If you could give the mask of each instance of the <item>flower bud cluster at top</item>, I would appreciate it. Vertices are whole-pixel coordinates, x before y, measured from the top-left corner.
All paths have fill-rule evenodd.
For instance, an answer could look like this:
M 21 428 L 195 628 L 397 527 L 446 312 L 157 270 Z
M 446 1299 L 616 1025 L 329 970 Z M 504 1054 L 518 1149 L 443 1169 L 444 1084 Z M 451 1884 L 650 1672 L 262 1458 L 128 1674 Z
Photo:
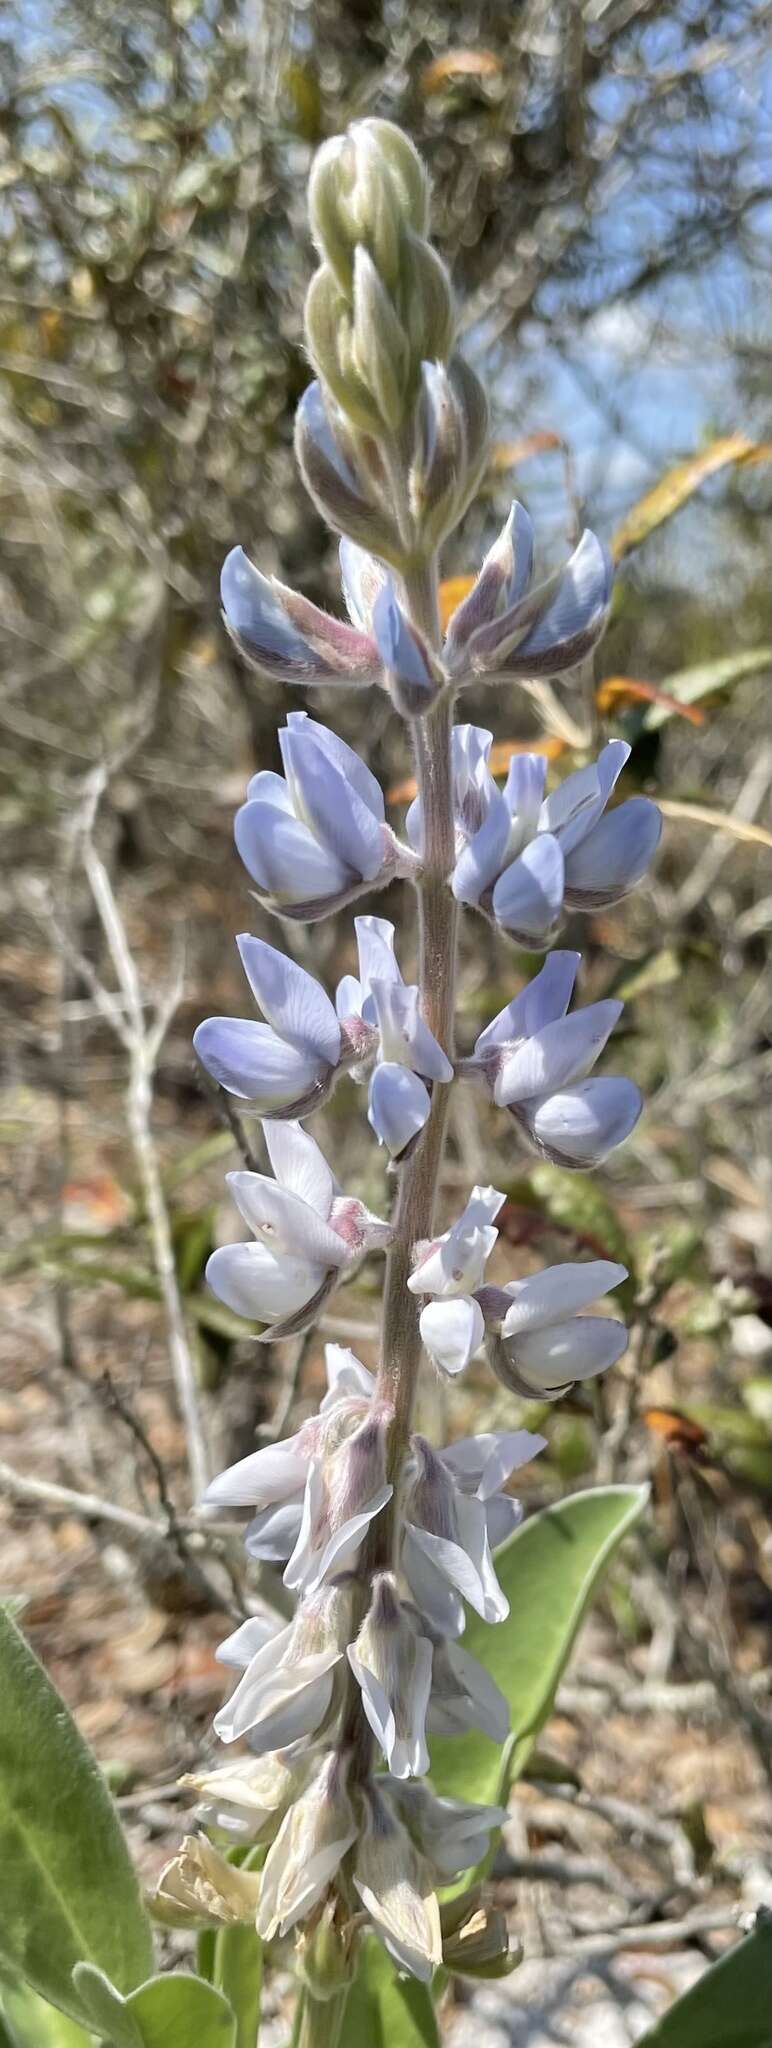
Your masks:
M 612 1364 L 626 1347 L 625 1326 L 590 1309 L 627 1275 L 606 1259 L 564 1265 L 496 1285 L 485 1279 L 503 1193 L 476 1186 L 457 1220 L 438 1237 L 433 1218 L 449 1089 L 455 1078 L 487 1091 L 530 1150 L 572 1169 L 597 1165 L 632 1131 L 642 1104 L 630 1080 L 594 1071 L 622 1008 L 616 1000 L 571 1006 L 580 956 L 557 949 L 459 1059 L 454 1049 L 455 917 L 466 903 L 531 948 L 551 945 L 564 914 L 619 900 L 645 874 L 660 835 L 660 813 L 643 796 L 609 805 L 629 750 L 617 740 L 547 794 L 542 756 L 517 755 L 502 790 L 490 770 L 491 732 L 451 721 L 457 691 L 485 679 L 570 675 L 596 645 L 607 618 L 612 573 L 603 546 L 587 532 L 562 571 L 534 584 L 532 525 L 517 504 L 441 641 L 436 606 L 438 545 L 459 520 L 486 462 L 487 405 L 478 379 L 456 354 L 450 281 L 427 239 L 427 178 L 411 143 L 387 122 L 366 120 L 318 152 L 310 183 L 310 213 L 321 262 L 307 297 L 307 342 L 317 374 L 297 412 L 297 457 L 312 497 L 338 534 L 347 621 L 328 615 L 232 551 L 221 580 L 226 623 L 242 654 L 262 672 L 290 684 L 385 688 L 414 735 L 419 790 L 401 841 L 386 818 L 383 791 L 361 757 L 305 711 L 291 711 L 279 736 L 283 773 L 258 772 L 235 822 L 237 848 L 264 905 L 282 917 L 319 918 L 401 876 L 415 887 L 419 917 L 419 980 L 405 982 L 393 925 L 367 911 L 354 919 L 358 964 L 332 994 L 278 948 L 247 934 L 237 942 L 259 1018 L 209 1018 L 196 1032 L 196 1050 L 211 1076 L 262 1121 L 272 1173 L 234 1172 L 228 1182 L 251 1237 L 214 1252 L 207 1273 L 214 1292 L 270 1340 L 306 1329 L 338 1283 L 369 1253 L 386 1253 L 381 1363 L 375 1376 L 348 1350 L 327 1345 L 327 1394 L 293 1438 L 249 1455 L 212 1484 L 210 1503 L 248 1509 L 247 1553 L 280 1567 L 297 1606 L 286 1626 L 248 1618 L 219 1651 L 240 1676 L 215 1725 L 225 1745 L 244 1737 L 247 1752 L 193 1780 L 205 1820 L 241 1841 L 269 1844 L 261 1876 L 216 1886 L 216 1850 L 189 1845 L 161 1886 L 170 1912 L 203 1895 L 215 1920 L 249 1910 L 266 1939 L 297 1931 L 299 1969 L 317 1996 L 333 1995 L 350 1972 L 356 1927 L 369 1923 L 403 1969 L 427 1980 L 438 1966 L 489 1976 L 508 1967 L 506 1931 L 475 1890 L 441 1908 L 436 1889 L 482 1860 L 500 1811 L 437 1796 L 427 1781 L 430 1736 L 478 1728 L 499 1742 L 508 1736 L 507 1701 L 462 1643 L 466 1606 L 494 1625 L 509 1611 L 496 1575 L 495 1549 L 521 1516 L 508 1481 L 545 1441 L 521 1429 L 479 1435 L 438 1450 L 414 1427 L 415 1385 L 421 1352 L 450 1376 L 483 1351 L 499 1381 L 519 1395 L 551 1400 Z M 344 1191 L 304 1122 L 346 1072 L 368 1089 L 367 1118 L 392 1167 L 398 1195 L 387 1220 Z

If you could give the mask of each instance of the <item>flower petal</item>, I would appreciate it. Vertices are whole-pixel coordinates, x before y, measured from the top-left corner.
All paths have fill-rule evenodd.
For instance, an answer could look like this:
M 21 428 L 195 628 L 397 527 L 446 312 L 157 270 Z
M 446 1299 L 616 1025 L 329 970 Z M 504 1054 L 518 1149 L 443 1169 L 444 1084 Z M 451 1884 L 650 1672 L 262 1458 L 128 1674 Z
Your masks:
M 241 934 L 237 939 L 239 954 L 252 991 L 267 1021 L 277 1033 L 300 1051 L 312 1054 L 334 1067 L 340 1056 L 340 1027 L 332 1003 L 317 981 L 289 957 L 260 939 L 247 934 Z
M 314 1733 L 323 1721 L 331 1703 L 334 1667 L 341 1659 L 341 1652 L 333 1648 L 317 1652 L 289 1666 L 277 1664 L 275 1644 L 266 1645 L 271 1667 L 270 1675 L 254 1672 L 262 1653 L 250 1665 L 231 1697 L 215 1717 L 214 1727 L 221 1741 L 228 1743 L 249 1732 L 256 1754 L 283 1748 Z
M 320 1084 L 321 1075 L 328 1070 L 321 1065 L 318 1055 L 300 1050 L 277 1035 L 271 1028 L 248 1019 L 216 1017 L 204 1020 L 194 1032 L 193 1045 L 202 1064 L 218 1083 L 231 1093 L 265 1111 L 304 1102 L 310 1091 Z
M 370 1080 L 368 1120 L 380 1143 L 385 1144 L 392 1157 L 397 1158 L 425 1125 L 431 1109 L 430 1098 L 423 1081 L 407 1067 L 389 1062 L 377 1065 Z
M 509 931 L 526 940 L 542 940 L 553 930 L 562 910 L 564 881 L 564 859 L 558 840 L 544 832 L 527 844 L 520 855 L 500 876 L 493 890 L 492 906 L 495 917 Z
M 540 1272 L 509 1284 L 504 1291 L 512 1299 L 501 1329 L 504 1338 L 559 1322 L 600 1298 L 627 1278 L 627 1269 L 621 1264 L 603 1259 L 580 1263 L 568 1263 L 549 1267 Z
M 531 1037 L 550 1023 L 563 1016 L 568 1009 L 581 956 L 578 952 L 558 950 L 551 953 L 540 971 L 492 1021 L 479 1036 L 475 1048 L 476 1055 L 523 1037 Z
M 476 1300 L 470 1296 L 461 1296 L 452 1299 L 436 1300 L 427 1304 L 420 1317 L 420 1331 L 425 1348 L 435 1363 L 453 1376 L 463 1370 L 484 1339 L 485 1327 L 482 1313 Z
M 557 673 L 576 665 L 590 650 L 602 633 L 605 624 L 613 579 L 613 567 L 610 556 L 594 534 L 585 530 L 561 577 L 556 593 L 539 620 L 501 664 L 501 673 L 531 675 L 542 673 Z
M 298 1310 L 315 1295 L 324 1280 L 326 1269 L 295 1257 L 274 1257 L 263 1244 L 240 1243 L 223 1247 L 213 1252 L 206 1266 L 206 1279 L 214 1294 L 234 1312 L 254 1321 L 272 1323 Z
M 630 753 L 630 747 L 623 741 L 610 741 L 594 763 L 589 764 L 567 777 L 546 799 L 542 806 L 539 822 L 540 830 L 550 832 L 559 838 L 565 859 L 583 841 L 599 818 Z
M 369 1399 L 375 1391 L 375 1378 L 349 1348 L 328 1342 L 325 1346 L 325 1361 L 328 1391 L 321 1405 L 321 1412 L 335 1401 L 350 1395 L 361 1395 Z
M 543 1030 L 505 1051 L 494 1085 L 494 1098 L 500 1106 L 508 1106 L 583 1079 L 597 1060 L 623 1010 L 623 1003 L 607 998 L 545 1026 Z
M 377 558 L 346 537 L 340 540 L 339 555 L 342 587 L 347 609 L 354 625 L 364 632 L 370 632 L 373 605 L 386 580 L 387 571 Z
M 317 901 L 338 893 L 351 883 L 351 871 L 328 847 L 323 846 L 304 822 L 262 800 L 249 801 L 238 810 L 234 823 L 234 836 L 238 852 L 247 870 L 262 892 L 288 904 Z
M 475 1494 L 485 1501 L 506 1483 L 512 1472 L 530 1461 L 546 1448 L 546 1439 L 525 1429 L 509 1432 L 491 1432 L 458 1440 L 441 1452 L 442 1461 L 462 1491 Z
M 338 1235 L 311 1205 L 294 1193 L 268 1177 L 243 1170 L 228 1173 L 226 1181 L 242 1215 L 269 1254 L 280 1259 L 287 1255 L 301 1258 L 324 1271 L 346 1263 L 348 1255 L 346 1246 Z
M 243 654 L 279 680 L 291 683 L 306 683 L 328 679 L 331 673 L 329 667 L 291 623 L 270 582 L 248 558 L 238 545 L 227 556 L 221 572 L 221 597 L 227 625 Z
M 578 847 L 570 854 L 566 869 L 566 901 L 570 908 L 592 908 L 619 900 L 642 879 L 651 862 L 661 836 L 662 816 L 657 806 L 647 797 L 630 798 L 602 817 Z
M 379 823 L 383 823 L 385 818 L 384 797 L 379 783 L 356 751 L 345 743 L 337 734 L 304 712 L 290 712 L 287 717 L 287 728 L 302 741 L 305 734 L 340 773 Z
M 302 1493 L 296 1500 L 283 1502 L 263 1510 L 250 1521 L 244 1534 L 244 1547 L 249 1555 L 263 1561 L 284 1565 L 294 1549 L 300 1530 L 302 1518 Z
M 596 1165 L 627 1138 L 640 1117 L 643 1105 L 640 1091 L 634 1083 L 620 1076 L 589 1079 L 557 1093 L 551 1093 L 527 1105 L 527 1125 L 536 1143 L 555 1163 L 580 1167 Z
M 289 726 L 278 735 L 283 764 L 296 809 L 326 849 L 356 877 L 363 880 L 374 880 L 383 865 L 385 851 L 382 824 L 327 750 L 305 731 Z
M 617 1361 L 627 1347 L 628 1333 L 624 1324 L 606 1317 L 578 1316 L 546 1328 L 519 1334 L 507 1347 L 524 1379 L 537 1390 L 553 1388 L 596 1376 Z
M 308 1466 L 308 1459 L 298 1447 L 301 1437 L 297 1434 L 276 1445 L 269 1445 L 246 1456 L 217 1476 L 210 1484 L 204 1496 L 205 1505 L 249 1506 L 264 1508 L 284 1500 L 304 1487 Z
M 395 927 L 388 920 L 371 915 L 355 917 L 354 922 L 358 955 L 360 983 L 366 997 L 372 980 L 402 984 L 402 977 L 394 955 Z
M 277 1180 L 282 1186 L 314 1210 L 324 1219 L 328 1219 L 337 1190 L 337 1184 L 321 1149 L 310 1135 L 298 1122 L 263 1119 L 263 1130 L 271 1164 Z
M 477 904 L 499 874 L 508 849 L 511 826 L 511 814 L 504 795 L 496 791 L 491 800 L 486 816 L 479 828 L 458 856 L 452 876 L 452 891 L 457 900 L 473 905 Z

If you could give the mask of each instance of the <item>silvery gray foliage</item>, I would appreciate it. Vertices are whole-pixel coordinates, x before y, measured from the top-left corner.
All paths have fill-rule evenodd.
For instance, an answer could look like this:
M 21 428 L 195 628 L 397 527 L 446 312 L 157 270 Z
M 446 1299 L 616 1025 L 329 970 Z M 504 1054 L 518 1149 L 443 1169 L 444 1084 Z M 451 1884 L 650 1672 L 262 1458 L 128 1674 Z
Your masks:
M 310 492 L 341 539 L 346 621 L 330 617 L 232 551 L 222 574 L 225 621 L 242 654 L 262 672 L 292 685 L 384 689 L 417 738 L 418 786 L 403 845 L 386 819 L 383 792 L 361 756 L 303 711 L 291 711 L 279 737 L 284 775 L 258 773 L 236 818 L 236 846 L 264 904 L 285 916 L 319 917 L 401 875 L 417 890 L 420 964 L 416 984 L 404 983 L 391 924 L 369 912 L 354 919 L 359 968 L 331 995 L 280 950 L 246 934 L 237 942 L 261 1020 L 212 1018 L 198 1026 L 195 1048 L 211 1075 L 262 1120 L 273 1176 L 236 1171 L 228 1181 L 251 1237 L 213 1253 L 207 1278 L 221 1299 L 273 1338 L 309 1327 L 334 1288 L 369 1253 L 386 1253 L 382 1351 L 376 1373 L 339 1345 L 326 1346 L 327 1389 L 318 1411 L 290 1439 L 246 1456 L 209 1487 L 211 1506 L 248 1509 L 247 1553 L 280 1568 L 297 1605 L 289 1623 L 249 1618 L 219 1650 L 240 1675 L 214 1726 L 225 1745 L 245 1737 L 249 1752 L 195 1779 L 203 1816 L 243 1842 L 267 1842 L 256 1926 L 269 1939 L 303 1926 L 303 1968 L 318 1934 L 351 1959 L 352 1900 L 401 1967 L 428 1982 L 444 1956 L 436 1887 L 483 1859 L 499 1810 L 436 1797 L 428 1781 L 431 1736 L 480 1729 L 499 1742 L 508 1735 L 507 1701 L 462 1643 L 467 1606 L 493 1626 L 507 1619 L 494 1553 L 521 1517 L 509 1480 L 545 1443 L 522 1428 L 478 1435 L 437 1450 L 416 1425 L 416 1384 L 421 1351 L 437 1370 L 456 1376 L 479 1354 L 514 1393 L 555 1400 L 574 1383 L 605 1371 L 626 1348 L 624 1324 L 589 1311 L 627 1276 L 623 1266 L 600 1258 L 496 1283 L 486 1277 L 504 1194 L 477 1186 L 457 1220 L 438 1236 L 433 1221 L 449 1087 L 457 1079 L 486 1089 L 528 1148 L 575 1169 L 598 1164 L 630 1133 L 642 1105 L 631 1081 L 593 1072 L 623 1007 L 607 999 L 569 1011 L 580 955 L 558 949 L 459 1058 L 453 1021 L 455 928 L 459 905 L 474 905 L 530 947 L 551 942 L 564 913 L 619 899 L 643 877 L 660 835 L 657 807 L 638 796 L 609 807 L 629 750 L 617 741 L 547 794 L 542 756 L 515 757 L 502 790 L 490 770 L 491 732 L 451 722 L 457 692 L 480 679 L 569 675 L 593 651 L 608 616 L 612 569 L 604 547 L 586 532 L 563 570 L 534 584 L 534 531 L 517 504 L 442 640 L 437 621 L 437 546 L 467 505 L 485 462 L 486 400 L 477 379 L 456 353 L 449 281 L 428 242 L 426 177 L 411 144 L 385 122 L 363 121 L 319 153 L 310 184 L 311 219 L 322 262 L 310 289 L 306 333 L 317 376 L 298 408 L 297 453 Z M 345 1071 L 368 1088 L 368 1121 L 390 1157 L 398 1193 L 387 1221 L 344 1192 L 304 1123 Z M 507 1968 L 506 1932 L 498 1929 L 484 1969 Z M 460 1929 L 448 1922 L 447 1965 Z

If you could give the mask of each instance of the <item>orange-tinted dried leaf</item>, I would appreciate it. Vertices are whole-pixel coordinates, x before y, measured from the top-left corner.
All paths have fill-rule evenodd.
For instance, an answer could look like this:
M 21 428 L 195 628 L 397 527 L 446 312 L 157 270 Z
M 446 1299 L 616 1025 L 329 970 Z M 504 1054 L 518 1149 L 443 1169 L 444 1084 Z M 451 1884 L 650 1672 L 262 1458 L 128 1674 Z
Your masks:
M 598 685 L 596 692 L 596 703 L 601 712 L 607 713 L 622 705 L 642 700 L 659 704 L 695 725 L 702 726 L 705 722 L 705 715 L 694 707 L 681 704 L 676 699 L 654 685 L 635 678 L 620 675 L 606 678 Z
M 467 77 L 487 78 L 500 75 L 503 69 L 501 61 L 495 53 L 487 49 L 462 48 L 448 51 L 431 62 L 421 74 L 420 84 L 423 94 L 430 94 L 455 79 Z
M 707 1457 L 709 1442 L 708 1434 L 702 1426 L 678 1410 L 652 1407 L 643 1410 L 643 1420 L 650 1431 L 662 1440 L 668 1449 L 701 1463 Z
M 512 757 L 517 754 L 534 753 L 545 755 L 549 761 L 556 759 L 566 750 L 566 742 L 556 737 L 540 737 L 534 740 L 512 741 L 501 741 L 493 746 L 489 758 L 489 765 L 493 776 L 505 776 Z M 411 777 L 391 786 L 386 793 L 388 803 L 408 803 L 417 796 L 417 785 L 415 779 Z
M 495 443 L 491 451 L 489 465 L 494 471 L 507 470 L 538 454 L 556 450 L 563 451 L 565 444 L 558 434 L 549 430 L 537 430 L 532 433 L 514 441 Z
M 632 508 L 612 538 L 611 550 L 616 562 L 638 545 L 678 510 L 699 488 L 706 479 L 731 463 L 755 463 L 768 458 L 769 450 L 740 433 L 720 437 L 701 453 L 671 468 Z

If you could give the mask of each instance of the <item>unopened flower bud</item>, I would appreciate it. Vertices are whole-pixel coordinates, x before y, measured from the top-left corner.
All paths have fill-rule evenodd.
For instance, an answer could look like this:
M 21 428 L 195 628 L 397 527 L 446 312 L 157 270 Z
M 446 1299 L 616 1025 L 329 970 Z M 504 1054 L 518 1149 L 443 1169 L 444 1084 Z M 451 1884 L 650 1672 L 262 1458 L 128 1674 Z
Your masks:
M 177 1853 L 162 1870 L 152 1904 L 155 1917 L 168 1926 L 179 1927 L 248 1924 L 253 1922 L 260 1889 L 260 1878 L 229 1863 L 204 1835 L 185 1837 Z
M 356 250 L 354 280 L 353 359 L 360 378 L 372 396 L 383 424 L 394 432 L 399 430 L 412 396 L 411 365 L 406 337 L 372 260 L 367 251 L 360 246 Z
M 299 1932 L 295 1948 L 296 1972 L 315 2000 L 324 2003 L 335 1997 L 351 1982 L 354 1970 L 354 1953 L 355 1935 L 349 1918 L 342 1913 L 340 1902 L 334 1895 L 326 1900 L 315 1922 Z
M 396 526 L 388 511 L 370 495 L 359 474 L 355 457 L 342 415 L 333 410 L 331 400 L 326 406 L 320 383 L 315 381 L 306 389 L 297 411 L 295 429 L 295 452 L 306 487 L 322 515 L 336 531 L 397 567 L 402 563 L 404 551 Z
M 372 617 L 373 632 L 386 672 L 389 689 L 397 709 L 407 718 L 422 716 L 430 709 L 438 693 L 441 681 L 440 673 L 425 643 L 400 606 L 392 582 L 387 580 L 375 601 Z
M 384 1572 L 374 1578 L 370 1608 L 354 1645 L 349 1648 L 348 1659 L 361 1690 L 364 1712 L 382 1750 L 392 1776 L 400 1779 L 425 1773 L 430 1768 L 425 1729 L 432 1670 L 432 1649 L 429 1640 L 417 1630 L 401 1603 L 393 1574 Z

